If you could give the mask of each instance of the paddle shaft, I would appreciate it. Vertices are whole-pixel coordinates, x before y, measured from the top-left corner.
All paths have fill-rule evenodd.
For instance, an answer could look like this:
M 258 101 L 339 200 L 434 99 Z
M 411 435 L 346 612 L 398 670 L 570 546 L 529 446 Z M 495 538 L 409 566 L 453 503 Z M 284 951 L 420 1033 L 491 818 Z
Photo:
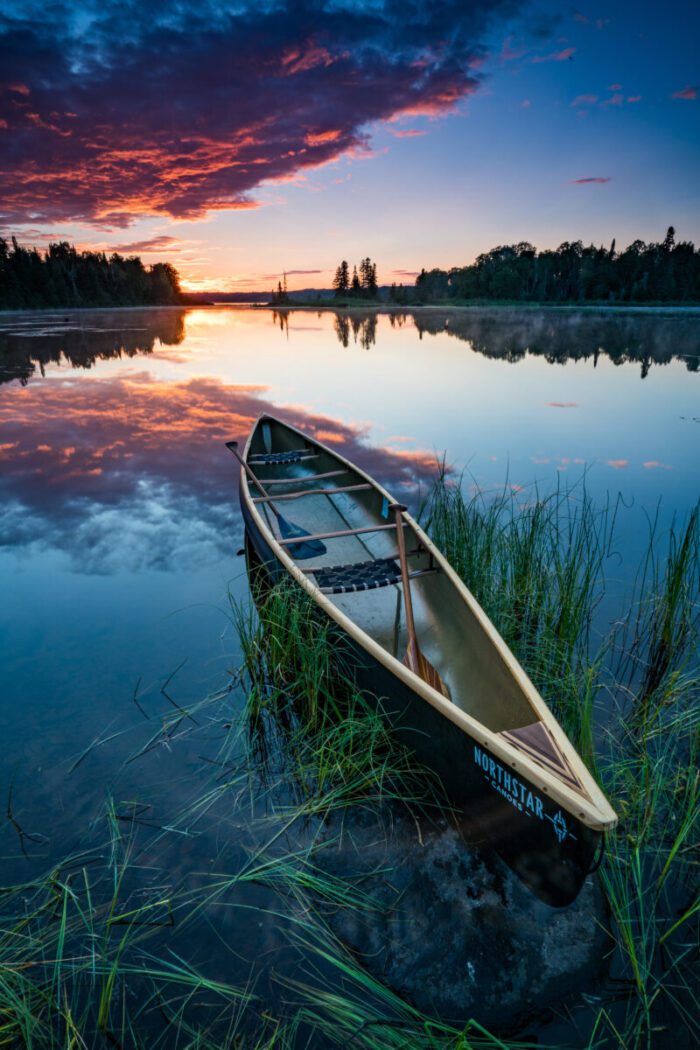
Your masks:
M 410 582 L 402 519 L 402 514 L 407 508 L 398 503 L 392 505 L 396 521 L 396 536 L 402 577 L 404 601 L 406 616 L 406 622 L 408 634 L 408 655 L 410 669 L 419 675 L 419 651 L 415 629 Z
M 393 504 L 391 508 L 395 512 L 396 524 L 396 535 L 401 569 L 407 629 L 409 641 L 404 661 L 412 672 L 418 676 L 431 687 L 450 700 L 450 691 L 436 669 L 420 651 L 416 635 L 410 583 L 410 576 L 408 566 L 402 515 L 407 508 L 399 504 Z
M 230 441 L 225 444 L 236 457 L 249 478 L 259 490 L 267 502 L 267 505 L 277 518 L 280 518 L 280 513 L 270 500 L 269 494 L 265 489 L 252 470 L 240 454 L 237 447 L 237 441 Z

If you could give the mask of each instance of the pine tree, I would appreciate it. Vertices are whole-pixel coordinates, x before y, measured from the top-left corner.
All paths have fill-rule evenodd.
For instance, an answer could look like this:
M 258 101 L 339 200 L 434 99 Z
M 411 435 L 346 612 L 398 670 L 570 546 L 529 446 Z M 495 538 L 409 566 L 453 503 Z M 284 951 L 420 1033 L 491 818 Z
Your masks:
M 347 261 L 343 260 L 336 270 L 333 282 L 336 296 L 340 296 L 347 293 L 349 286 L 349 269 Z

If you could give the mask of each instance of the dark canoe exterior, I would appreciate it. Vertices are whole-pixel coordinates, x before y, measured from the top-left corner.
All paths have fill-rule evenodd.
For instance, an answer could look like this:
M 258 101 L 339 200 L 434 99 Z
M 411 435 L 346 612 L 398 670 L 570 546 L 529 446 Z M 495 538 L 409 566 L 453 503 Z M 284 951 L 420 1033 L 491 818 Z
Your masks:
M 464 815 L 464 834 L 473 840 L 475 828 L 535 895 L 553 907 L 564 907 L 576 900 L 586 877 L 596 868 L 602 854 L 603 833 L 588 827 L 562 808 L 517 771 L 506 769 L 485 743 L 474 738 L 444 716 L 343 631 L 344 666 L 348 656 L 358 687 L 378 700 L 398 739 L 410 747 L 422 764 L 438 773 L 449 801 Z M 243 497 L 240 501 L 247 534 L 249 563 L 265 570 L 265 577 L 274 582 L 290 576 L 252 517 Z

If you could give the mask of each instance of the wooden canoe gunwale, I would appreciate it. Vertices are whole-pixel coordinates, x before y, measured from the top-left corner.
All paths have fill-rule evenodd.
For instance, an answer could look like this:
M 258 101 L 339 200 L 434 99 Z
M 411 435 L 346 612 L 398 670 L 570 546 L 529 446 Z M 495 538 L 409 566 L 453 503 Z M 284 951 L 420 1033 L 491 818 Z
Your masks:
M 615 826 L 617 816 L 556 719 L 477 601 L 430 538 L 408 512 L 404 512 L 403 518 L 423 547 L 449 579 L 496 650 L 538 719 L 543 722 L 569 761 L 586 795 L 569 787 L 555 775 L 431 687 L 367 634 L 326 595 L 292 559 L 286 549 L 293 541 L 278 540 L 253 500 L 245 471 L 241 466 L 240 473 L 241 501 L 271 552 L 292 577 L 335 622 L 369 655 L 471 738 L 475 744 L 486 747 L 503 764 L 523 774 L 542 792 L 588 828 L 602 832 Z M 254 422 L 243 451 L 243 458 L 248 462 L 252 440 L 262 422 L 267 420 L 284 427 L 364 479 L 391 504 L 395 500 L 376 480 L 336 451 L 325 446 L 293 426 L 268 414 L 263 414 Z M 393 526 L 377 526 L 366 531 L 389 529 Z

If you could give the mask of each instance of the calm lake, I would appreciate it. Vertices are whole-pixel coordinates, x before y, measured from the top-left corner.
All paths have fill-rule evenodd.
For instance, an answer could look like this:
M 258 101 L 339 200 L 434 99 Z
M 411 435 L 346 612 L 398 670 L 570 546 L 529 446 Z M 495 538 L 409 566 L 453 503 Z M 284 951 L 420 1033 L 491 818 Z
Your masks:
M 415 509 L 443 458 L 469 491 L 489 493 L 510 485 L 523 501 L 564 486 L 575 500 L 584 486 L 600 504 L 622 498 L 609 571 L 623 590 L 658 512 L 661 529 L 675 517 L 683 520 L 700 495 L 700 313 L 481 310 L 382 314 L 219 307 L 0 314 L 0 635 L 2 646 L 0 793 L 7 816 L 0 833 L 2 884 L 27 881 L 99 836 L 99 822 L 110 797 L 116 806 L 137 803 L 160 833 L 139 858 L 146 888 L 178 883 L 246 856 L 258 839 L 245 814 L 258 816 L 259 803 L 201 815 L 194 831 L 174 818 L 206 784 L 227 727 L 203 710 L 168 729 L 171 717 L 212 695 L 223 694 L 233 720 L 242 700 L 231 684 L 240 660 L 230 603 L 248 601 L 235 463 L 223 442 L 245 438 L 258 414 L 272 411 L 338 448 Z M 269 1003 L 277 998 L 268 971 L 285 966 L 278 927 L 268 914 L 231 909 L 189 939 L 192 962 L 216 960 L 218 977 L 241 981 L 252 956 L 259 962 L 256 991 Z M 246 906 L 270 909 L 268 890 L 245 888 Z M 236 945 L 239 973 L 228 961 L 221 942 Z

